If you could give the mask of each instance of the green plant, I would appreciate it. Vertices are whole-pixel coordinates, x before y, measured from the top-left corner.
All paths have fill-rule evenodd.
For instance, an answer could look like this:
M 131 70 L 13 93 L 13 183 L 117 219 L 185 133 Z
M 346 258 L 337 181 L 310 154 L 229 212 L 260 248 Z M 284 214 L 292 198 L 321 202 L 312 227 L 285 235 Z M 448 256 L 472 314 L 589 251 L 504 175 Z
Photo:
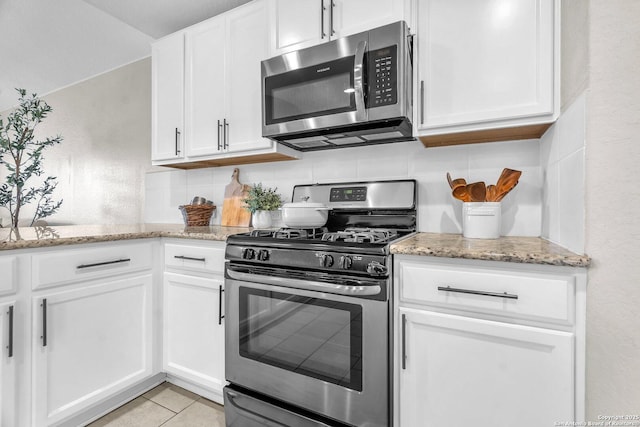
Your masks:
M 53 138 L 48 137 L 42 140 L 35 139 L 34 132 L 36 126 L 53 110 L 47 103 L 39 99 L 35 93 L 27 98 L 25 89 L 16 89 L 19 93 L 19 106 L 7 116 L 6 123 L 0 117 L 0 165 L 5 167 L 7 171 L 4 183 L 0 186 L 0 205 L 8 210 L 11 216 L 11 226 L 17 229 L 21 209 L 24 205 L 36 201 L 36 207 L 30 225 L 39 219 L 45 218 L 55 213 L 63 201 L 54 201 L 51 196 L 57 185 L 56 178 L 52 176 L 46 177 L 39 187 L 27 187 L 27 181 L 35 176 L 43 175 L 42 165 L 44 149 L 55 144 L 59 144 L 63 139 L 59 135 Z
M 276 194 L 277 188 L 273 189 L 267 187 L 263 187 L 261 183 L 252 185 L 248 192 L 247 197 L 243 199 L 246 208 L 252 213 L 261 210 L 265 210 L 270 211 L 278 209 L 283 204 L 280 196 L 277 192 Z

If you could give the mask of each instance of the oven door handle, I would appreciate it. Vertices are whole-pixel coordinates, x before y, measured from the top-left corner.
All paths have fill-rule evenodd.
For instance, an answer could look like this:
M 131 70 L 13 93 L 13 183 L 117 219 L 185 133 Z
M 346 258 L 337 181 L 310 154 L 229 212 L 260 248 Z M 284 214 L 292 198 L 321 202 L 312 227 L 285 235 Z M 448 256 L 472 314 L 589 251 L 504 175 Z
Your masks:
M 354 86 L 355 92 L 356 114 L 356 120 L 359 122 L 367 120 L 367 115 L 365 107 L 364 90 L 364 55 L 366 50 L 367 42 L 364 40 L 359 42 L 355 50 L 354 69 Z
M 363 284 L 361 285 L 344 285 L 314 281 L 296 279 L 262 275 L 235 271 L 227 268 L 227 275 L 233 279 L 292 288 L 320 292 L 325 292 L 349 296 L 368 296 L 381 294 L 382 288 L 378 285 Z

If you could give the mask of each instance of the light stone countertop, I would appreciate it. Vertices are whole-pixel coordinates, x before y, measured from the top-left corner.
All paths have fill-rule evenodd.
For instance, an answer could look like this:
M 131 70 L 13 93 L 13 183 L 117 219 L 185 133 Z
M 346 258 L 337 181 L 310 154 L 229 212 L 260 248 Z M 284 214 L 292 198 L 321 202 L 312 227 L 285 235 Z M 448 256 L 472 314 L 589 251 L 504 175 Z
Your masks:
M 392 254 L 398 254 L 469 259 L 498 261 L 574 267 L 588 267 L 592 260 L 586 255 L 579 255 L 539 237 L 520 237 L 512 236 L 495 239 L 477 239 L 465 238 L 460 234 L 428 233 L 422 232 L 391 245 L 390 250 Z
M 399 254 L 526 263 L 562 266 L 583 267 L 589 266 L 591 260 L 588 256 L 576 254 L 562 247 L 537 237 L 502 237 L 498 239 L 468 239 L 459 234 L 425 233 L 423 231 L 390 246 L 391 254 Z M 126 225 L 84 225 L 29 227 L 19 228 L 19 236 L 8 228 L 0 228 L 0 251 L 9 250 L 125 240 L 162 237 L 183 238 L 201 240 L 226 241 L 227 237 L 234 234 L 250 232 L 251 228 L 241 227 L 208 226 L 200 227 L 186 227 L 180 224 L 128 224 Z
M 240 227 L 206 226 L 202 227 L 188 227 L 178 224 L 129 224 L 125 225 L 82 225 L 31 227 L 18 228 L 18 234 L 8 228 L 0 228 L 0 251 L 18 249 L 48 247 L 52 246 L 125 240 L 146 238 L 165 237 L 220 241 L 225 241 L 229 235 L 248 232 L 252 228 Z

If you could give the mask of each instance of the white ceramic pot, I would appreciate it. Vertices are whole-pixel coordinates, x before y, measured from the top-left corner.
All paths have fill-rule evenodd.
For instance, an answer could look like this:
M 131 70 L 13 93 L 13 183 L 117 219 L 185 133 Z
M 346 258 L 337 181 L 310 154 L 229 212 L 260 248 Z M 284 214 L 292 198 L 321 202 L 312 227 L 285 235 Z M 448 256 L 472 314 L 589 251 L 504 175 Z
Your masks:
M 321 203 L 307 202 L 300 202 L 296 203 L 285 203 L 281 209 L 282 211 L 282 222 L 287 227 L 293 227 L 312 228 L 321 227 L 325 225 L 327 221 L 330 208 Z
M 469 238 L 492 239 L 496 239 L 500 237 L 501 225 L 501 202 L 465 202 L 463 205 L 463 236 Z
M 271 227 L 272 223 L 271 211 L 260 210 L 252 213 L 252 224 L 253 228 L 259 228 L 259 229 Z

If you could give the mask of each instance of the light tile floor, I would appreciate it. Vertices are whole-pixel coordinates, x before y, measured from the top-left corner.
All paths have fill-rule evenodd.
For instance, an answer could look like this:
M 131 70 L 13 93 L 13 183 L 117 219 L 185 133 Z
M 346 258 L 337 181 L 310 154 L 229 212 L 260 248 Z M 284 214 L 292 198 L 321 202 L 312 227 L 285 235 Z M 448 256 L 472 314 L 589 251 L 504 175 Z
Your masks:
M 88 425 L 88 427 L 174 427 L 225 427 L 223 406 L 172 384 L 166 382 Z

